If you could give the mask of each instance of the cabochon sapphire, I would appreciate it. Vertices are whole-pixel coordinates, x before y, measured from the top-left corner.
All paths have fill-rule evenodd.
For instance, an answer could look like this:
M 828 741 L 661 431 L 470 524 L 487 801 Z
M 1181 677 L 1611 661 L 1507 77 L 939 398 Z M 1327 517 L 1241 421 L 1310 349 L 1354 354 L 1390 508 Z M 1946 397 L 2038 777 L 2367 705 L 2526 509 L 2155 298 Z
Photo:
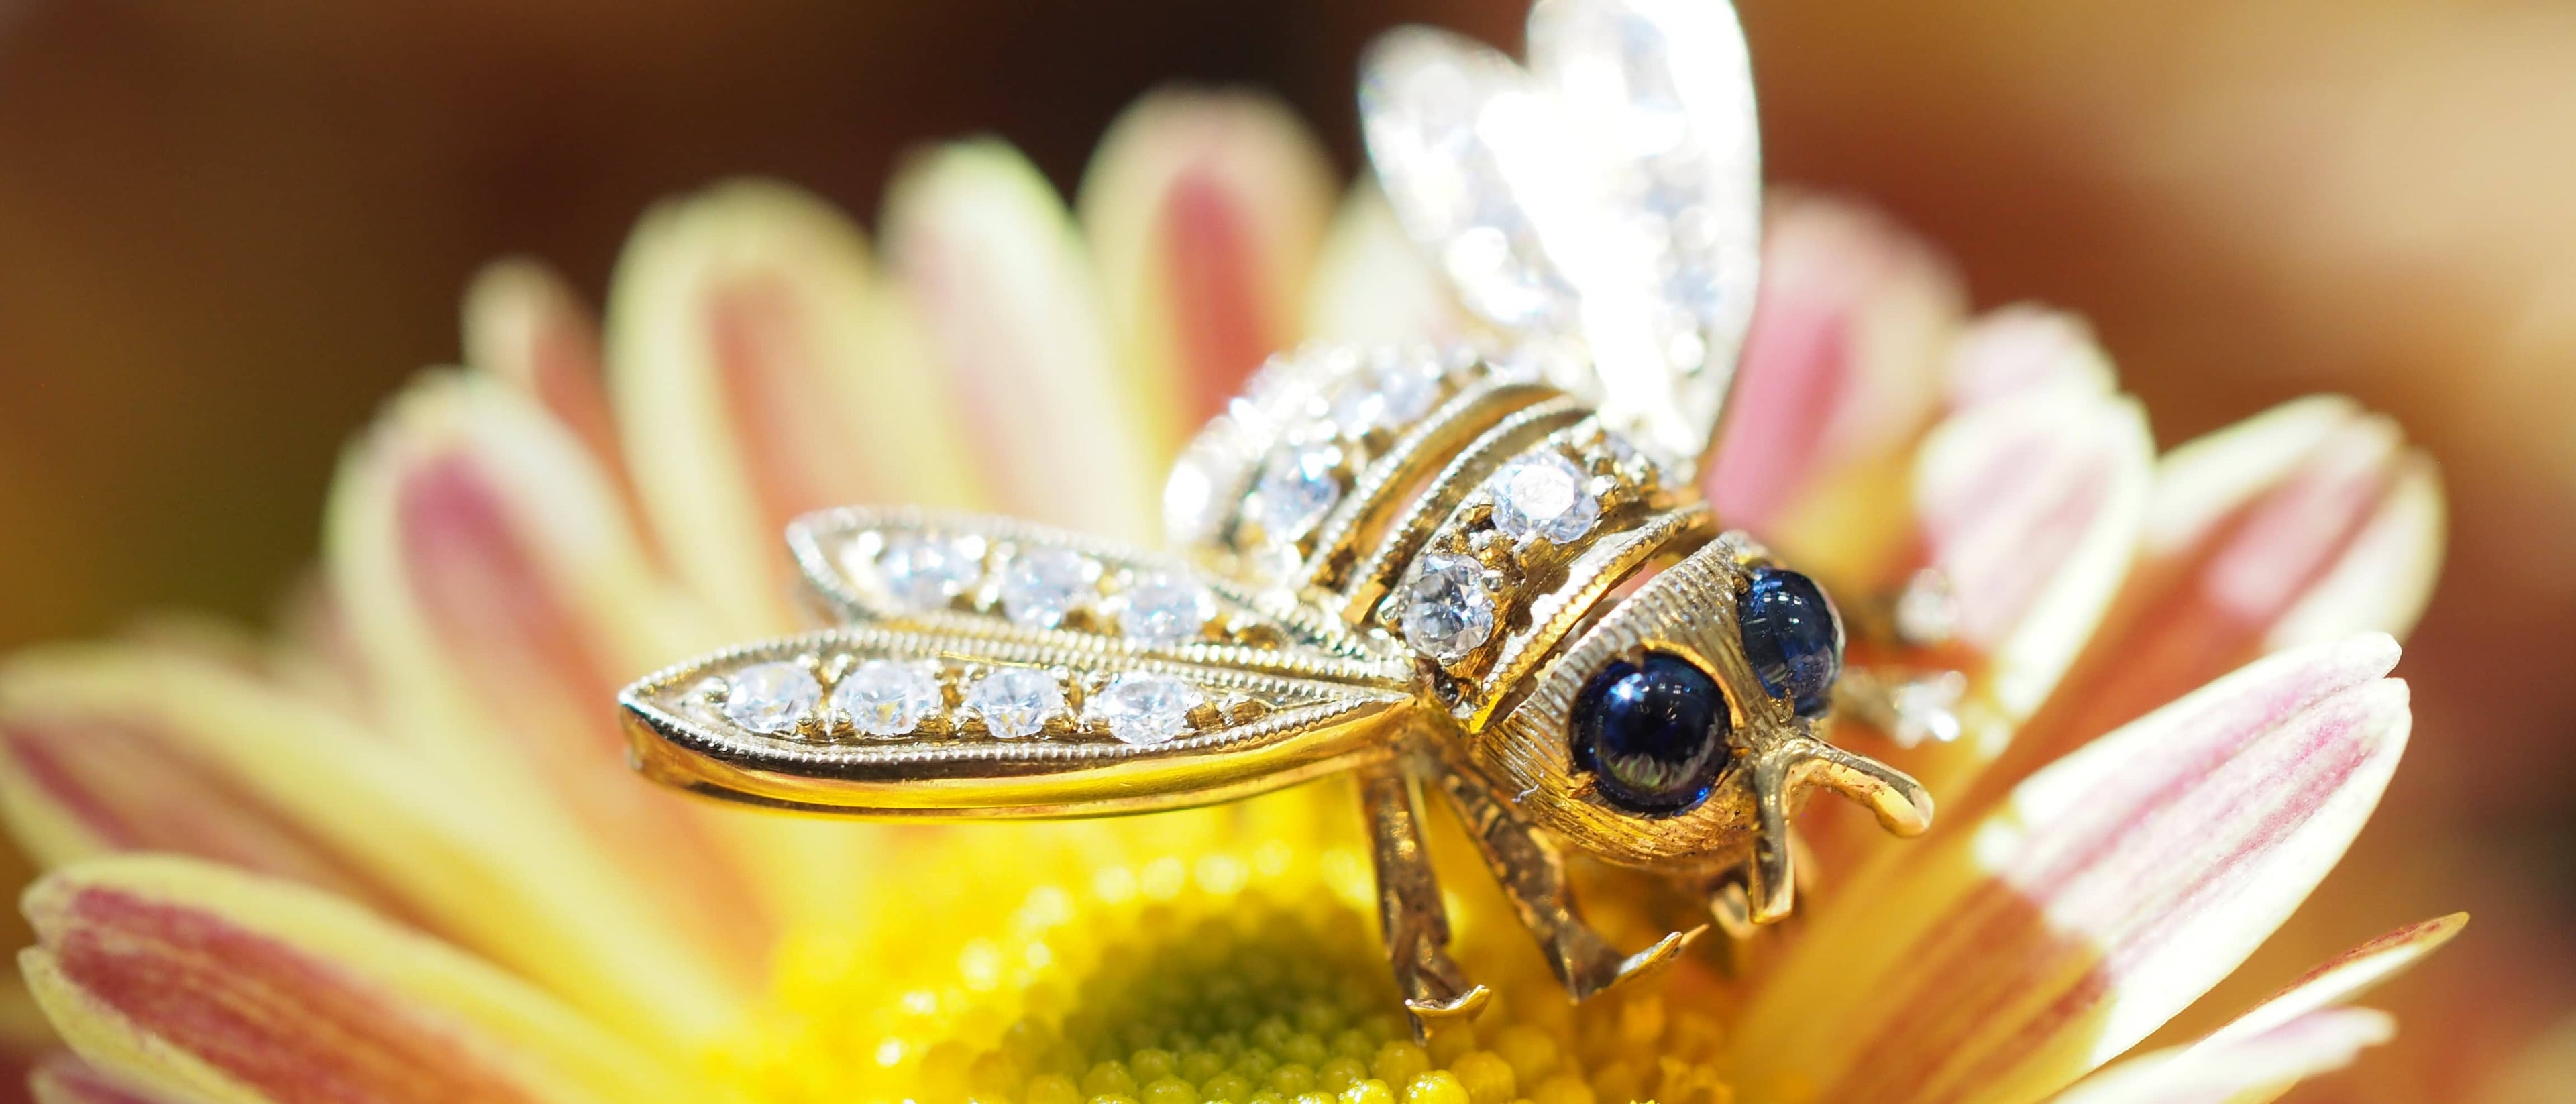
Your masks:
M 1825 713 L 1842 662 L 1843 634 L 1838 614 L 1822 590 L 1808 578 L 1795 572 L 1766 566 L 1755 568 L 1738 602 L 1738 619 L 1746 657 L 1768 694 L 1792 699 L 1799 715 L 1814 717 Z
M 1595 774 L 1598 792 L 1615 805 L 1638 813 L 1665 814 L 1683 811 L 1705 799 L 1731 753 L 1726 739 L 1732 724 L 1725 699 L 1716 681 L 1689 661 L 1670 654 L 1650 651 L 1639 665 L 1614 660 L 1587 684 L 1573 710 L 1572 754 L 1577 767 Z

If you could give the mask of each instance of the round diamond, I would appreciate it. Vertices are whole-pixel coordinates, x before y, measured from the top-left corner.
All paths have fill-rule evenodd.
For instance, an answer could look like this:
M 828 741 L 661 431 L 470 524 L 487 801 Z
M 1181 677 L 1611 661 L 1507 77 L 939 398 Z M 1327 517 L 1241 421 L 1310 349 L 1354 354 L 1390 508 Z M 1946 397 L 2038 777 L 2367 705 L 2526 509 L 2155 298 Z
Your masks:
M 989 734 L 998 739 L 1016 739 L 1039 733 L 1049 721 L 1065 713 L 1065 699 L 1056 679 L 1043 671 L 1026 668 L 1002 668 L 980 678 L 967 691 L 962 701 L 965 709 L 982 720 Z
M 1127 605 L 1119 616 L 1120 630 L 1127 637 L 1152 646 L 1165 646 L 1197 638 L 1216 613 L 1215 599 L 1208 587 L 1182 579 L 1155 577 L 1141 581 L 1127 592 Z
M 733 724 L 750 731 L 769 734 L 783 734 L 793 732 L 800 717 L 812 714 L 823 697 L 821 685 L 803 665 L 782 661 L 757 664 L 733 673 L 726 680 L 722 712 Z
M 1426 556 L 1422 571 L 1405 587 L 1402 629 L 1408 644 L 1445 662 L 1460 659 L 1490 638 L 1494 627 L 1494 601 L 1483 585 L 1483 567 L 1468 557 L 1453 555 Z
M 1024 549 L 1005 569 L 1000 586 L 1000 598 L 1006 614 L 1016 624 L 1051 629 L 1060 625 L 1067 614 L 1083 606 L 1096 591 L 1100 568 L 1091 559 L 1069 549 L 1039 547 Z
M 1378 428 L 1400 428 L 1418 420 L 1430 412 L 1440 395 L 1441 371 L 1439 363 L 1408 350 L 1382 348 L 1372 352 L 1367 368 L 1347 381 L 1336 395 L 1331 410 L 1332 419 L 1344 432 L 1357 436 Z
M 1131 673 L 1120 675 L 1087 702 L 1083 713 L 1085 723 L 1106 726 L 1114 738 L 1131 745 L 1149 745 L 1165 743 L 1189 730 L 1188 714 L 1207 700 L 1202 689 L 1173 676 Z
M 829 700 L 834 708 L 849 717 L 853 727 L 864 735 L 876 737 L 900 736 L 915 731 L 924 719 L 938 712 L 944 703 L 932 665 L 870 659 L 845 675 L 834 688 Z
M 1343 492 L 1338 471 L 1343 459 L 1341 449 L 1326 442 L 1285 446 L 1272 452 L 1266 460 L 1256 486 L 1253 517 L 1271 540 L 1284 540 L 1301 534 L 1332 508 Z
M 1515 459 L 1501 469 L 1487 484 L 1494 498 L 1493 520 L 1497 528 L 1518 543 L 1538 536 L 1560 545 L 1579 539 L 1592 528 L 1601 513 L 1598 500 L 1588 491 L 1586 474 L 1563 455 L 1544 450 Z
M 981 560 L 958 542 L 912 532 L 900 532 L 889 535 L 875 558 L 876 573 L 888 595 L 905 608 L 917 612 L 947 608 L 952 598 L 972 587 L 981 576 Z

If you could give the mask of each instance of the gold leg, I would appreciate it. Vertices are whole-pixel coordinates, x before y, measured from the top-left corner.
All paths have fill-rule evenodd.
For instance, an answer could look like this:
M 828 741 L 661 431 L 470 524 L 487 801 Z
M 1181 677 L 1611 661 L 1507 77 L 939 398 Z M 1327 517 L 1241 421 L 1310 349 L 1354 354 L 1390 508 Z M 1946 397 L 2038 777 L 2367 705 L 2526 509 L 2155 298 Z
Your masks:
M 1447 953 L 1450 932 L 1440 890 L 1422 832 L 1419 785 L 1408 777 L 1400 760 L 1366 768 L 1360 779 L 1363 803 L 1369 820 L 1382 925 L 1390 962 L 1418 1038 L 1425 1034 L 1425 1020 L 1469 1016 L 1482 1008 L 1491 997 L 1486 987 L 1470 983 Z
M 1522 922 L 1539 940 L 1561 982 L 1577 1001 L 1667 965 L 1707 928 L 1705 924 L 1686 932 L 1671 933 L 1637 955 L 1622 955 L 1579 918 L 1561 854 L 1475 778 L 1454 769 L 1436 769 L 1441 788 L 1461 816 L 1491 872 L 1513 902 Z

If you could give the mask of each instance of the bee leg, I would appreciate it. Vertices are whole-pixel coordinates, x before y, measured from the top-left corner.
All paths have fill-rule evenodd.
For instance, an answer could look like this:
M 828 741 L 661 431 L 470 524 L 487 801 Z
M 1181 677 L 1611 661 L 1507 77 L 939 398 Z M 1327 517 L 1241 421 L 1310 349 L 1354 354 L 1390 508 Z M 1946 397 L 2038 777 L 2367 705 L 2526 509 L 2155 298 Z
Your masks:
M 1390 961 L 1418 1040 L 1426 1034 L 1425 1020 L 1471 1016 L 1491 999 L 1486 987 L 1470 983 L 1446 951 L 1450 936 L 1445 908 L 1424 839 L 1418 784 L 1405 773 L 1402 762 L 1391 762 L 1367 769 L 1360 779 L 1363 803 L 1369 819 L 1381 919 Z
M 1622 955 L 1578 916 L 1563 856 L 1512 809 L 1485 788 L 1479 780 L 1461 771 L 1445 769 L 1433 772 L 1469 830 L 1488 867 L 1513 903 L 1524 925 L 1537 937 L 1562 985 L 1578 1001 L 1659 969 L 1677 958 L 1689 944 L 1707 930 L 1707 925 L 1667 935 L 1650 947 L 1633 955 Z

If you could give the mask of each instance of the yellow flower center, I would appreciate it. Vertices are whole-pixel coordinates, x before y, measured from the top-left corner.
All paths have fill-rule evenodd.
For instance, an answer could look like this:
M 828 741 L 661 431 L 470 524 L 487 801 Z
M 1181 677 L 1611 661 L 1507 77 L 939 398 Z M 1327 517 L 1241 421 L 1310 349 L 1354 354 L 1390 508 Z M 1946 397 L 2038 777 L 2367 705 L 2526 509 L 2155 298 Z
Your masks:
M 1347 785 L 1327 784 L 1213 810 L 1101 822 L 916 829 L 863 917 L 808 927 L 782 949 L 768 1005 L 713 1055 L 716 1077 L 749 1101 L 1070 1104 L 1595 1104 L 1653 1099 L 1666 1104 L 1729 1104 L 1733 1095 L 1711 1064 L 1721 1033 L 1711 1017 L 1670 1013 L 1660 992 L 1621 993 L 1574 1008 L 1565 1001 L 1509 913 L 1452 902 L 1462 958 L 1499 996 L 1476 1022 L 1442 1025 L 1425 1044 L 1413 1041 L 1374 935 L 1373 882 Z

